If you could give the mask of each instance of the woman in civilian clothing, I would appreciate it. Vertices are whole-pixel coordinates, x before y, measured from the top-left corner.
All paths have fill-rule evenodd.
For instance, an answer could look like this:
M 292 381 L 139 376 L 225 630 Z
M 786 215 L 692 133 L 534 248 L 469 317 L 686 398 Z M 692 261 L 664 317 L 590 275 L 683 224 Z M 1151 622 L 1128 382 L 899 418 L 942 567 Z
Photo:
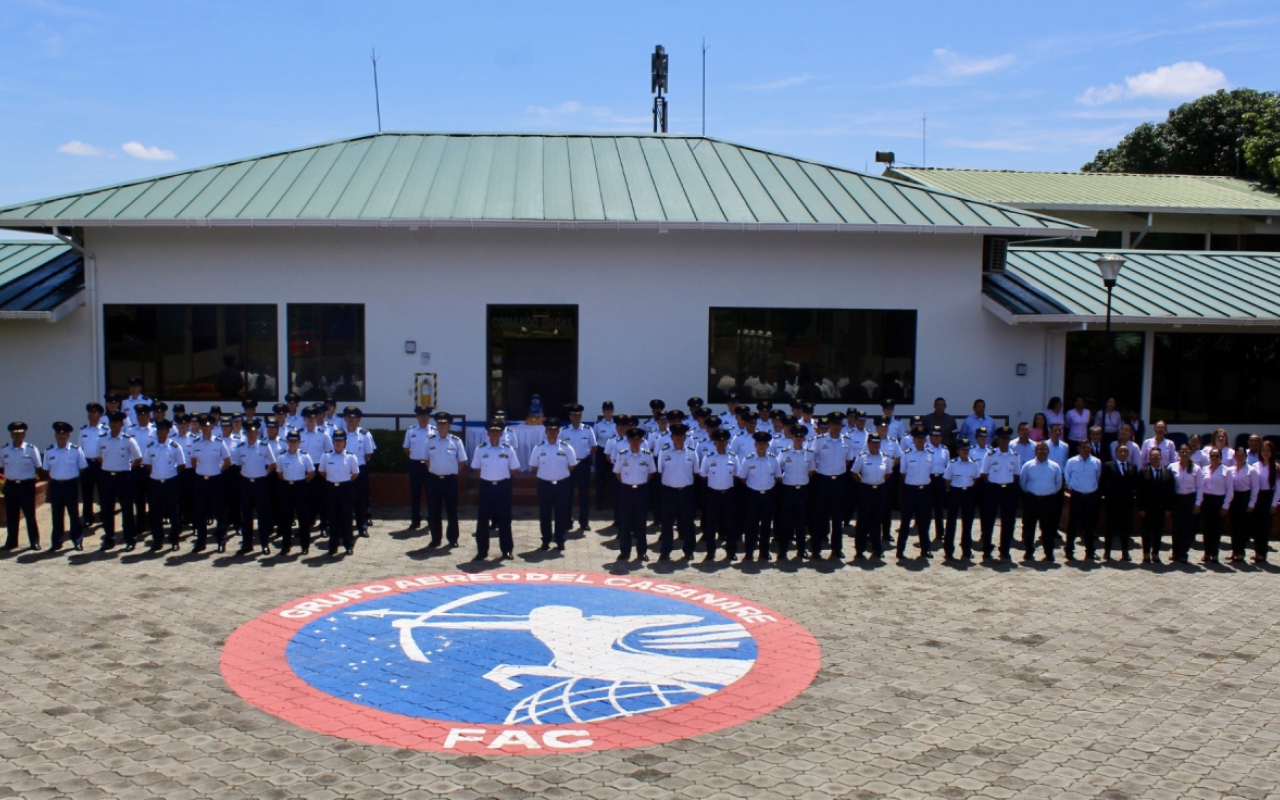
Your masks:
M 1215 429 L 1210 442 L 1202 449 L 1207 460 L 1210 449 L 1218 449 L 1222 452 L 1223 466 L 1228 467 L 1235 467 L 1235 452 L 1230 448 L 1228 432 L 1223 428 Z
M 1278 470 L 1275 446 L 1270 440 L 1263 440 L 1257 462 L 1250 467 L 1257 472 L 1258 493 L 1253 509 L 1254 564 L 1267 563 L 1268 543 L 1272 526 L 1272 514 L 1275 510 L 1274 504 L 1276 499 Z
M 1055 423 L 1063 426 L 1065 431 L 1066 421 L 1063 412 L 1064 405 L 1061 398 L 1055 396 L 1050 399 L 1045 414 L 1047 424 L 1046 429 Z
M 1223 464 L 1223 450 L 1212 446 L 1209 453 L 1210 465 L 1202 469 L 1200 513 L 1203 526 L 1202 536 L 1203 548 L 1202 564 L 1218 564 L 1221 539 L 1224 523 L 1234 492 L 1232 469 Z
M 1192 451 L 1187 444 L 1178 451 L 1180 461 L 1169 468 L 1174 480 L 1174 500 L 1172 518 L 1173 545 L 1172 550 L 1172 562 L 1187 563 L 1191 546 L 1194 540 L 1196 516 L 1200 514 L 1200 504 L 1202 489 L 1202 472 L 1191 460 Z
M 1065 413 L 1065 437 L 1073 451 L 1077 448 L 1079 443 L 1088 439 L 1088 430 L 1093 417 L 1086 408 L 1084 396 L 1078 396 L 1075 401 L 1075 407 Z
M 1044 440 L 1048 434 L 1048 425 L 1045 413 L 1041 412 L 1036 412 L 1033 418 L 1029 431 L 1029 437 L 1031 441 L 1038 442 Z
M 1102 411 L 1098 412 L 1092 425 L 1103 428 L 1103 442 L 1108 445 L 1117 440 L 1122 420 L 1115 398 L 1108 398 Z
M 1199 468 L 1203 468 L 1208 467 L 1209 463 L 1208 453 L 1210 448 L 1206 446 L 1202 446 L 1202 439 L 1199 434 L 1191 434 L 1188 438 L 1187 446 L 1191 449 L 1191 458 L 1193 463 Z
M 1259 494 L 1259 471 L 1248 465 L 1247 447 L 1236 448 L 1235 457 L 1236 466 L 1231 469 L 1233 481 L 1233 492 L 1228 514 L 1231 521 L 1231 533 L 1232 555 L 1229 561 L 1234 564 L 1244 563 L 1246 546 L 1253 536 L 1255 524 L 1252 513 Z

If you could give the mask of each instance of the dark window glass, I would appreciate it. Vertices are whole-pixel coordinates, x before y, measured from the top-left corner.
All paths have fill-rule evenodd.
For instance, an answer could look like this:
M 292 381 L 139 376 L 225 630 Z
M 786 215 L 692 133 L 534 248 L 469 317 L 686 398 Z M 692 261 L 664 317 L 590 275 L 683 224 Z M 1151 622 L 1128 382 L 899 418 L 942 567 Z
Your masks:
M 1163 419 L 1169 423 L 1248 424 L 1280 424 L 1280 337 L 1269 334 L 1161 333 L 1155 337 L 1151 420 Z
M 1202 233 L 1171 233 L 1159 232 L 1157 233 L 1148 233 L 1134 246 L 1138 249 L 1151 250 L 1173 250 L 1202 251 L 1206 249 L 1206 236 Z M 1134 233 L 1133 238 L 1138 234 Z
M 262 401 L 278 399 L 277 308 L 272 305 L 104 305 L 104 331 L 107 386 L 125 393 L 129 376 L 142 375 L 149 396 L 185 400 L 229 400 L 251 396 Z
M 1106 351 L 1106 332 L 1087 331 L 1067 334 L 1063 398 L 1067 409 L 1073 407 L 1075 398 L 1083 395 L 1088 409 L 1096 412 L 1105 405 L 1103 382 L 1104 362 Z M 1129 409 L 1140 408 L 1143 374 L 1144 334 L 1140 332 L 1114 332 L 1110 369 L 1110 394 L 1117 399 L 1117 407 L 1125 417 Z
M 710 308 L 709 402 L 723 402 L 729 389 L 736 389 L 742 402 L 764 399 L 784 401 L 794 397 L 818 403 L 867 403 L 887 398 L 903 403 L 913 403 L 917 312 L 913 311 L 738 308 Z
M 363 401 L 365 397 L 365 309 L 363 304 L 290 304 L 288 308 L 289 368 L 291 390 L 301 395 L 304 400 L 320 400 L 331 394 L 337 401 Z
M 1034 248 L 1056 247 L 1063 248 L 1118 249 L 1122 247 L 1122 231 L 1100 231 L 1096 236 L 1082 238 L 1078 240 L 1067 238 L 1061 238 L 1037 240 L 1023 244 L 1016 240 L 1010 242 L 1010 247 L 1024 246 Z

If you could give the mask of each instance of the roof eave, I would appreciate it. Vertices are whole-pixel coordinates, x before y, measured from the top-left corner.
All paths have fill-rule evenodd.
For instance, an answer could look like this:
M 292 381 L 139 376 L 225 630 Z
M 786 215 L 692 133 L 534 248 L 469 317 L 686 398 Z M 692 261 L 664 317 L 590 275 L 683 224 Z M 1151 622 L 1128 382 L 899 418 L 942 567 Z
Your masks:
M 1237 318 L 1161 317 L 1112 315 L 1112 326 L 1127 326 L 1149 328 L 1217 327 L 1227 329 L 1250 328 L 1280 329 L 1280 318 L 1241 319 Z M 1005 323 L 1011 325 L 1059 325 L 1105 326 L 1107 318 L 1103 315 L 1067 314 L 1016 314 L 990 296 L 983 294 L 982 299 L 983 307 Z
M 424 219 L 238 218 L 216 219 L 201 218 L 181 219 L 0 219 L 0 228 L 18 230 L 47 229 L 54 226 L 92 228 L 288 228 L 339 227 L 384 228 L 490 228 L 581 230 L 655 230 L 662 232 L 673 230 L 719 231 L 894 233 L 956 235 L 1003 235 L 1077 239 L 1098 233 L 1092 228 L 1059 228 L 1045 227 L 884 224 L 666 221 L 598 220 L 478 219 Z
M 1273 216 L 1280 215 L 1280 208 L 1228 208 L 1177 206 L 1085 204 L 1065 203 L 1049 203 L 1018 201 L 989 201 L 1028 211 L 1061 212 L 1101 212 L 1147 214 L 1182 214 L 1240 216 Z

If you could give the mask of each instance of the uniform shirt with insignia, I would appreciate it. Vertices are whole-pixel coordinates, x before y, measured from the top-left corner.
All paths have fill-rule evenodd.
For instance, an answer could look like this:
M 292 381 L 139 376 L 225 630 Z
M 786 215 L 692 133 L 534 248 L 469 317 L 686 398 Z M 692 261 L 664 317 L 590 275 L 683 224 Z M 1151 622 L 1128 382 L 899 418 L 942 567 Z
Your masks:
M 285 481 L 295 481 L 304 480 L 307 475 L 315 471 L 315 465 L 309 454 L 299 448 L 298 453 L 291 453 L 287 451 L 281 453 L 277 459 L 277 472 Z
M 120 410 L 128 415 L 128 425 L 135 426 L 137 421 L 134 409 L 139 404 L 153 405 L 153 401 L 142 393 L 138 397 L 126 396 L 122 401 Z
M 850 470 L 853 474 L 861 476 L 861 483 L 865 485 L 883 485 L 893 471 L 893 458 L 883 452 L 874 455 L 868 452 L 860 454 L 854 461 Z
M 547 442 L 541 443 L 534 447 L 530 456 L 529 466 L 535 471 L 537 477 L 542 480 L 553 481 L 560 481 L 569 477 L 572 469 L 577 464 L 578 459 L 572 447 L 564 442 L 558 441 L 554 444 Z
M 602 419 L 595 422 L 592 427 L 597 444 L 602 445 L 617 435 L 617 426 L 616 421 Z
M 782 472 L 783 484 L 789 486 L 807 485 L 810 480 L 810 474 L 814 471 L 816 464 L 813 452 L 809 449 L 804 447 L 797 449 L 793 446 L 792 448 L 780 451 L 777 456 Z
M 241 468 L 242 477 L 256 479 L 266 477 L 277 460 L 266 442 L 259 440 L 251 444 L 246 441 L 237 446 L 231 454 L 232 464 Z
M 333 443 L 329 433 L 318 428 L 314 430 L 304 430 L 300 432 L 300 449 L 306 452 L 311 458 L 314 464 L 319 464 L 325 453 L 333 451 Z
M 79 444 L 85 455 L 85 459 L 96 459 L 100 457 L 99 450 L 99 441 L 109 435 L 109 428 L 101 422 L 96 426 L 88 424 L 83 425 L 79 432 Z
M 929 485 L 930 477 L 932 470 L 932 453 L 927 450 L 913 450 L 902 455 L 899 468 L 903 476 L 903 480 L 906 485 L 919 487 Z
M 18 446 L 7 444 L 0 450 L 0 465 L 7 480 L 25 480 L 37 477 L 37 471 L 42 467 L 42 457 L 38 448 L 25 441 L 22 445 Z
M 728 449 L 736 455 L 740 461 L 755 453 L 755 443 L 752 432 L 744 430 L 735 435 L 729 444 Z
M 509 479 L 512 473 L 520 469 L 520 461 L 514 448 L 501 442 L 497 445 L 486 442 L 478 447 L 473 455 L 471 467 L 479 471 L 480 479 L 488 481 L 499 481 Z
M 971 458 L 963 458 L 957 457 L 949 462 L 943 475 L 944 479 L 948 481 L 951 487 L 958 488 L 968 488 L 973 486 L 981 473 L 981 462 Z
M 454 475 L 458 474 L 460 466 L 466 463 L 467 456 L 464 444 L 459 437 L 450 433 L 446 437 L 442 437 L 437 433 L 428 440 L 426 459 L 428 463 L 428 468 L 431 473 L 439 476 Z
M 674 488 L 684 488 L 692 485 L 699 468 L 699 461 L 698 454 L 695 448 L 687 444 L 683 448 L 677 449 L 672 444 L 663 449 L 657 456 L 657 469 L 661 477 L 662 485 Z
M 589 426 L 582 424 L 576 427 L 571 424 L 560 431 L 559 440 L 564 442 L 572 448 L 579 462 L 587 458 L 591 454 L 591 449 L 597 445 L 597 439 L 595 431 Z
M 722 454 L 713 450 L 711 453 L 702 458 L 699 465 L 699 475 L 707 480 L 708 488 L 716 490 L 726 490 L 733 487 L 737 472 L 737 459 L 735 455 L 727 451 Z
M 815 459 L 815 471 L 822 475 L 831 476 L 842 474 L 849 470 L 849 464 L 856 454 L 850 449 L 848 441 L 842 436 L 834 437 L 828 434 L 814 439 L 813 448 Z
M 319 463 L 318 471 L 323 474 L 328 482 L 334 484 L 340 484 L 352 481 L 360 473 L 360 465 L 356 456 L 345 451 L 341 453 L 335 452 L 326 453 Z
M 187 463 L 185 455 L 181 446 L 170 438 L 164 442 L 154 441 L 149 443 L 143 455 L 143 462 L 145 466 L 150 466 L 150 478 L 157 480 L 167 480 L 176 476 L 179 472 L 179 467 L 185 467 Z
M 44 467 L 49 473 L 49 478 L 53 480 L 71 480 L 79 477 L 81 470 L 86 469 L 88 465 L 83 449 L 76 444 L 68 442 L 67 447 L 59 447 L 55 444 L 48 447 L 43 455 Z
M 359 464 L 363 467 L 376 449 L 375 443 L 371 433 L 368 429 L 358 427 L 354 430 L 348 429 L 346 452 L 356 456 Z
M 755 491 L 766 491 L 773 488 L 777 484 L 777 479 L 782 477 L 781 467 L 777 459 L 767 453 L 762 456 L 755 452 L 746 458 L 739 461 L 737 469 L 737 477 L 744 480 L 748 489 Z
M 429 423 L 425 426 L 416 424 L 406 430 L 402 447 L 409 451 L 408 458 L 413 461 L 423 462 L 427 460 L 427 443 L 430 438 L 436 435 L 436 427 Z
M 278 462 L 280 456 L 287 451 L 287 442 L 277 435 L 275 438 L 265 437 L 261 438 L 260 441 L 267 445 Z
M 1022 464 L 1019 455 L 1011 450 L 1003 451 L 997 448 L 991 451 L 985 456 L 981 472 L 991 483 L 1004 485 L 1011 484 L 1018 480 Z
M 932 462 L 930 472 L 931 476 L 939 476 L 944 474 L 950 462 L 950 455 L 948 449 L 943 445 L 929 445 L 928 449 L 932 456 Z
M 131 436 L 137 443 L 140 451 L 145 454 L 147 447 L 157 439 L 156 433 L 156 429 L 152 423 L 145 426 L 134 425 L 124 432 Z
M 99 450 L 102 460 L 102 470 L 109 472 L 115 472 L 126 471 L 132 468 L 134 462 L 142 460 L 142 453 L 136 440 L 122 433 L 118 436 L 107 435 L 99 441 Z
M 206 439 L 202 437 L 192 444 L 189 455 L 189 462 L 194 462 L 196 475 L 210 477 L 221 474 L 224 461 L 230 459 L 230 452 L 225 441 L 221 439 Z
M 620 476 L 622 483 L 629 485 L 641 485 L 647 483 L 650 476 L 656 472 L 657 468 L 653 455 L 649 450 L 642 448 L 637 452 L 633 452 L 629 447 L 616 456 L 614 464 L 614 473 Z

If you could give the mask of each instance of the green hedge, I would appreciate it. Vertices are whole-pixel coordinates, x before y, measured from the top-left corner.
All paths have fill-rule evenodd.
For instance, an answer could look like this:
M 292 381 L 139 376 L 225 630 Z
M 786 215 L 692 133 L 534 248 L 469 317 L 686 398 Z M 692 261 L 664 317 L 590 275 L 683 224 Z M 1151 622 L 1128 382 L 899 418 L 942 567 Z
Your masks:
M 385 429 L 371 429 L 376 446 L 373 456 L 369 459 L 368 466 L 370 473 L 407 473 L 409 468 L 409 461 L 403 450 L 404 431 L 400 431 Z

